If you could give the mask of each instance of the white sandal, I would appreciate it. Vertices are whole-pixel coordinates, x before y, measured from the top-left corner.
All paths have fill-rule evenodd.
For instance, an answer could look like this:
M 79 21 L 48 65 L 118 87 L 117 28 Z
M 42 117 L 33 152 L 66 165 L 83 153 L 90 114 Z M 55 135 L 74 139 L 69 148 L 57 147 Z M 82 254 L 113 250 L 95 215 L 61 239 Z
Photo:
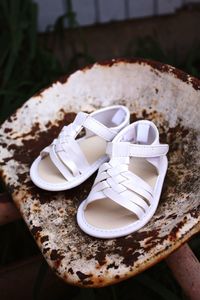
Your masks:
M 110 157 L 110 161 L 105 163 L 101 166 L 91 191 L 86 200 L 82 202 L 78 209 L 77 216 L 77 220 L 80 227 L 83 231 L 92 236 L 100 238 L 114 238 L 124 236 L 140 229 L 149 221 L 154 214 L 158 205 L 168 163 L 166 155 L 169 148 L 167 144 L 160 144 L 158 130 L 154 123 L 145 120 L 133 123 L 122 130 L 107 147 L 107 152 Z
M 73 123 L 64 127 L 56 140 L 55 138 L 51 145 L 42 150 L 40 154 L 33 163 L 30 170 L 30 174 L 32 181 L 39 187 L 51 191 L 58 191 L 70 189 L 79 185 L 92 175 L 102 164 L 109 159 L 106 150 L 107 142 L 112 141 L 119 131 L 129 124 L 130 115 L 129 110 L 125 107 L 120 105 L 117 105 L 106 108 L 100 109 L 90 114 L 79 112 L 76 117 Z M 85 128 L 85 134 L 82 138 L 77 138 L 78 134 Z

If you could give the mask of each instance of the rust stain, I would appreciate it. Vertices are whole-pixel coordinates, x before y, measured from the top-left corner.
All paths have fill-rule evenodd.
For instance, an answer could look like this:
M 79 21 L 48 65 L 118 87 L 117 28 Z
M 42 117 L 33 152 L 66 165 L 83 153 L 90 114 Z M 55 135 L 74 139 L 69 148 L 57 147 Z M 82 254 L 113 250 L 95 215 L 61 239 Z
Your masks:
M 60 250 L 52 249 L 50 252 L 50 259 L 52 260 L 55 270 L 57 270 L 60 266 L 62 262 L 62 260 L 65 256 L 58 251 Z
M 54 249 L 51 251 L 51 252 L 50 256 L 51 260 L 62 260 L 60 259 L 64 258 L 64 256 L 60 254 L 58 250 Z
M 41 231 L 42 231 L 42 227 L 41 226 L 37 226 L 33 225 L 31 229 L 31 232 L 36 239 L 38 238 Z
M 49 241 L 49 237 L 47 236 L 42 236 L 40 240 L 42 244 L 43 243 Z
M 32 162 L 33 158 L 38 156 L 40 152 L 44 147 L 52 142 L 53 138 L 57 136 L 63 126 L 68 124 L 72 122 L 76 114 L 72 113 L 67 113 L 62 120 L 58 121 L 56 125 L 52 126 L 48 131 L 40 131 L 40 128 L 38 122 L 34 125 L 29 133 L 26 134 L 30 136 L 30 139 L 26 140 L 23 140 L 23 146 L 19 146 L 15 143 L 11 144 L 8 146 L 8 150 L 13 150 L 14 152 L 13 158 L 17 161 L 23 164 L 27 164 L 29 165 L 29 167 Z
M 104 266 L 102 265 L 106 264 L 106 249 L 101 246 L 99 246 L 97 251 L 96 252 L 95 256 L 94 257 L 96 261 L 97 261 L 99 266 Z
M 5 128 L 4 131 L 6 133 L 8 133 L 12 131 L 12 128 Z
M 119 267 L 119 265 L 116 265 L 114 261 L 113 263 L 112 263 L 108 265 L 107 264 L 107 268 L 106 266 L 107 270 L 111 268 L 118 269 Z
M 126 265 L 127 267 L 132 266 L 133 266 L 135 261 L 139 256 L 140 255 L 138 251 L 137 251 L 140 247 L 140 245 L 138 241 L 131 236 L 124 238 L 120 238 L 116 240 L 115 246 L 116 248 L 116 252 L 119 256 L 123 258 L 121 262 L 122 263 Z
M 89 275 L 85 274 L 80 271 L 77 271 L 76 273 L 80 280 L 82 280 L 82 281 L 93 276 L 91 274 Z
M 46 247 L 48 248 L 43 248 L 42 253 L 45 254 L 50 250 L 50 247 Z
M 88 285 L 92 285 L 93 283 L 94 282 L 90 279 L 92 276 L 92 274 L 87 275 L 80 271 L 77 271 L 76 274 L 80 280 L 79 283 L 83 284 L 84 286 Z
M 194 218 L 198 218 L 200 213 L 200 205 L 196 208 L 192 208 L 190 211 L 191 216 Z
M 71 268 L 69 268 L 68 270 L 68 274 L 69 273 L 73 275 L 74 273 L 73 269 Z
M 171 230 L 170 235 L 170 240 L 174 240 L 177 239 L 177 235 L 180 229 L 183 227 L 187 220 L 187 217 L 186 217 L 180 222 Z

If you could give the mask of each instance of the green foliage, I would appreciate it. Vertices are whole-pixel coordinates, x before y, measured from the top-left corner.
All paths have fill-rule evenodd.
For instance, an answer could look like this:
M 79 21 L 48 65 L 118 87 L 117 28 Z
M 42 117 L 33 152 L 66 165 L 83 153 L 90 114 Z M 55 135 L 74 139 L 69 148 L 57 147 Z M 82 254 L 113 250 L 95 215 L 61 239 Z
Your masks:
M 0 123 L 14 110 L 37 91 L 54 80 L 59 76 L 63 74 L 63 70 L 55 56 L 45 49 L 40 47 L 37 37 L 37 5 L 30 0 L 1 0 L 0 3 L 0 103 L 1 107 L 0 112 Z
M 0 3 L 0 123 L 4 120 L 18 107 L 26 100 L 43 87 L 48 85 L 62 75 L 70 72 L 78 68 L 82 64 L 94 63 L 94 59 L 88 52 L 87 44 L 84 39 L 81 29 L 78 24 L 71 0 L 66 0 L 66 13 L 58 18 L 54 26 L 49 27 L 54 33 L 54 37 L 59 43 L 60 49 L 64 49 L 65 45 L 64 40 L 64 36 L 65 24 L 73 28 L 77 28 L 76 30 L 82 45 L 82 51 L 78 50 L 73 40 L 68 41 L 71 48 L 72 56 L 70 60 L 62 67 L 55 55 L 45 48 L 40 46 L 37 35 L 37 17 L 38 13 L 37 6 L 32 0 L 1 0 Z
M 193 47 L 188 54 L 185 61 L 185 64 L 181 64 L 183 65 L 181 66 L 187 73 L 191 74 L 196 77 L 200 78 L 200 45 L 197 45 Z
M 200 44 L 192 48 L 187 55 L 184 61 L 181 62 L 177 54 L 175 49 L 169 52 L 165 51 L 164 50 L 156 37 L 147 36 L 143 38 L 140 38 L 136 41 L 130 41 L 124 56 L 129 57 L 135 57 L 144 58 L 161 62 L 172 65 L 183 70 L 188 73 L 196 77 L 200 77 Z
M 65 65 L 65 69 L 70 73 L 84 65 L 89 64 L 91 64 L 95 62 L 95 58 L 91 55 L 90 55 L 87 43 L 86 41 L 81 27 L 80 27 L 76 18 L 76 14 L 73 9 L 73 1 L 71 0 L 65 0 L 65 2 L 66 12 L 57 19 L 55 23 L 51 28 L 53 30 L 55 39 L 56 39 L 59 44 L 59 47 L 62 52 L 63 59 L 65 57 L 64 50 L 66 46 L 65 35 L 64 35 L 66 27 L 66 25 L 70 28 L 72 28 L 76 30 L 76 34 L 79 40 L 79 44 L 81 45 L 81 50 L 77 46 L 75 41 L 72 37 L 68 42 L 68 46 L 71 50 L 71 56 L 70 60 L 66 61 Z
M 155 60 L 167 63 L 169 63 L 169 59 L 161 47 L 157 39 L 154 38 L 150 36 L 146 36 L 145 38 L 138 38 L 136 42 L 135 41 L 131 41 L 129 42 L 125 56 L 130 57 L 141 57 L 143 58 Z

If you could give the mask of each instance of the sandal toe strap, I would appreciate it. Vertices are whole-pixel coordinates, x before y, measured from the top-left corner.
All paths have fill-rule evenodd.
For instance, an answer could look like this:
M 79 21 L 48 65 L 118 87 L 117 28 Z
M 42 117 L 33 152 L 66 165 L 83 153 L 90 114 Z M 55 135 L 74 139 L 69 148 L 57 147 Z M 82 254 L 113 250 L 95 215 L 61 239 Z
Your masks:
M 95 181 L 92 189 L 86 201 L 85 206 L 85 210 L 89 203 L 90 203 L 107 197 L 114 202 L 132 212 L 140 219 L 142 218 L 149 208 L 152 202 L 153 196 L 153 191 L 152 187 L 141 178 L 131 172 L 126 170 L 125 166 L 121 165 L 118 168 L 119 172 L 116 172 L 116 167 L 111 166 L 109 163 L 104 163 Z M 116 174 L 113 176 L 109 175 L 111 174 Z M 120 170 L 124 169 L 124 171 Z
M 107 141 L 111 141 L 117 133 L 113 128 L 109 128 L 88 114 L 83 112 L 78 113 L 73 122 L 67 126 L 63 127 L 57 139 L 54 139 L 53 143 L 49 146 L 43 149 L 40 154 L 42 158 L 48 155 L 50 156 L 51 160 L 55 166 L 65 178 L 65 179 L 69 180 L 76 176 L 80 175 L 87 170 L 90 166 L 79 144 L 76 139 L 77 134 L 78 135 L 82 128 L 84 128 L 89 131 L 86 135 L 90 136 L 91 132 L 99 136 Z
M 81 174 L 88 168 L 89 168 L 89 164 L 79 145 L 77 141 L 70 137 L 68 137 L 68 140 L 64 142 L 57 141 L 56 145 L 52 145 L 52 147 L 50 151 L 50 157 L 53 163 L 65 178 L 68 180 L 72 179 L 72 177 L 77 176 Z

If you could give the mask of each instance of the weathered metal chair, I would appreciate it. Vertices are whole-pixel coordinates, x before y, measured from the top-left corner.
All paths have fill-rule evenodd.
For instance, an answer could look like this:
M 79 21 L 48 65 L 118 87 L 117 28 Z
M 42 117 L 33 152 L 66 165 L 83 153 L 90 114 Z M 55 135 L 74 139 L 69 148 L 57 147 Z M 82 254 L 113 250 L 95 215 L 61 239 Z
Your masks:
M 191 251 L 186 244 L 173 254 L 168 256 L 187 241 L 191 236 L 200 231 L 200 179 L 199 175 L 200 165 L 200 81 L 170 66 L 155 62 L 143 60 L 123 61 L 112 60 L 106 63 L 100 63 L 76 72 L 69 77 L 57 82 L 29 100 L 0 127 L 0 164 L 1 176 L 16 205 L 35 239 L 41 251 L 51 268 L 62 278 L 67 282 L 78 286 L 99 287 L 115 283 L 135 275 L 165 258 L 185 292 L 193 299 L 199 299 L 200 295 L 199 283 L 200 271 L 199 263 L 194 259 Z M 101 240 L 89 237 L 77 227 L 75 215 L 79 202 L 85 198 L 94 180 L 94 176 L 78 187 L 65 192 L 46 192 L 34 186 L 29 177 L 29 169 L 33 160 L 44 146 L 49 144 L 64 125 L 71 122 L 78 111 L 90 111 L 100 107 L 120 103 L 126 105 L 132 113 L 132 121 L 142 118 L 146 118 L 154 121 L 158 125 L 163 142 L 168 142 L 170 146 L 169 159 L 169 167 L 160 203 L 155 215 L 147 225 L 137 232 L 126 237 L 110 240 Z

